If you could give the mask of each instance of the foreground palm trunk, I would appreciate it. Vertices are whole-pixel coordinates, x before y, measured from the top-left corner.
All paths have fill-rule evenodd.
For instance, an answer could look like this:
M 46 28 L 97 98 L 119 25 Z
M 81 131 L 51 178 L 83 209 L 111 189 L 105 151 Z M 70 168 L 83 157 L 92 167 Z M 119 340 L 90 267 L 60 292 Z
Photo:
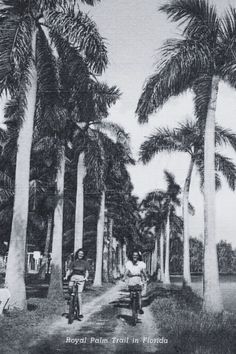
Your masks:
M 207 312 L 221 312 L 223 309 L 222 301 L 219 283 L 219 277 L 217 255 L 215 235 L 215 114 L 219 83 L 219 77 L 214 76 L 212 80 L 212 87 L 211 98 L 209 103 L 205 129 L 204 154 L 204 307 Z
M 165 262 L 165 269 L 164 284 L 170 284 L 169 266 L 169 261 L 170 243 L 170 217 L 169 212 L 168 212 L 166 228 L 166 245 Z
M 20 129 L 17 144 L 17 153 L 15 179 L 15 193 L 13 215 L 12 226 L 6 274 L 6 285 L 11 293 L 10 306 L 22 309 L 26 308 L 26 295 L 24 275 L 25 275 L 25 262 L 27 227 L 28 217 L 29 185 L 30 163 L 30 158 L 33 132 L 35 108 L 36 106 L 37 80 L 37 73 L 34 60 L 36 49 L 36 31 L 33 32 L 32 39 L 32 48 L 33 58 L 30 70 L 30 82 L 28 90 L 26 94 L 27 108 L 25 109 L 24 120 Z
M 51 276 L 50 283 L 48 294 L 48 298 L 58 300 L 64 300 L 63 294 L 62 273 L 62 249 L 63 227 L 63 216 L 64 196 L 63 198 L 64 190 L 64 185 L 65 163 L 65 149 L 63 146 L 62 154 L 60 158 L 60 164 L 58 167 L 56 180 L 57 186 L 57 192 L 58 200 L 55 208 L 54 215 L 53 239 L 52 244 Z
M 97 233 L 96 254 L 96 265 L 94 281 L 93 285 L 96 286 L 101 286 L 102 284 L 102 268 L 103 248 L 104 227 L 105 211 L 105 191 L 103 191 L 102 194 L 101 198 L 99 216 L 97 226 Z
M 82 152 L 79 156 L 77 168 L 77 188 L 76 201 L 75 222 L 75 231 L 74 248 L 74 252 L 83 247 L 83 229 L 84 207 L 84 179 L 86 175 L 86 169 L 84 159 L 84 152 Z
M 189 206 L 189 192 L 191 180 L 192 171 L 193 171 L 194 162 L 192 158 L 191 159 L 190 164 L 183 191 L 183 212 L 184 230 L 184 234 L 183 265 L 183 285 L 186 286 L 191 286 L 191 277 L 190 266 L 189 235 L 189 210 L 188 212 Z
M 46 239 L 45 243 L 44 254 L 42 261 L 41 267 L 39 273 L 39 278 L 43 280 L 45 278 L 47 270 L 47 266 L 49 257 L 49 251 L 51 238 L 52 228 L 52 215 L 48 215 L 47 231 Z

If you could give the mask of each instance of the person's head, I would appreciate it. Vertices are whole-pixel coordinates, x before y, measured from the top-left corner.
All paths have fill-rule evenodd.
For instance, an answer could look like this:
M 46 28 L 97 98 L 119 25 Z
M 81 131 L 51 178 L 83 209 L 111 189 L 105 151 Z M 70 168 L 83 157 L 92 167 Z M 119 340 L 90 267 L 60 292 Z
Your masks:
M 84 257 L 84 251 L 81 247 L 80 250 L 79 248 L 75 254 L 75 259 L 83 259 Z
M 135 264 L 139 259 L 139 252 L 136 250 L 135 249 L 132 253 L 132 260 Z

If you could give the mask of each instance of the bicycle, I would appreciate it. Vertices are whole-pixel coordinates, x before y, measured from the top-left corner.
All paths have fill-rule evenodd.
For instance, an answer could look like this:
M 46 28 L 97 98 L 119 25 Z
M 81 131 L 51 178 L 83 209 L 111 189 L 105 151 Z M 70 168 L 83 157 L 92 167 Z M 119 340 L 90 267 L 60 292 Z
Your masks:
M 138 285 L 130 286 L 129 285 L 130 297 L 130 303 L 132 311 L 132 321 L 134 326 L 137 324 L 139 319 L 138 319 L 139 303 L 139 297 L 141 296 L 142 286 L 137 284 Z
M 68 324 L 72 324 L 74 319 L 77 318 L 78 318 L 80 311 L 78 299 L 78 285 L 85 281 L 86 280 L 74 280 L 73 282 L 72 293 L 70 294 L 69 305 Z

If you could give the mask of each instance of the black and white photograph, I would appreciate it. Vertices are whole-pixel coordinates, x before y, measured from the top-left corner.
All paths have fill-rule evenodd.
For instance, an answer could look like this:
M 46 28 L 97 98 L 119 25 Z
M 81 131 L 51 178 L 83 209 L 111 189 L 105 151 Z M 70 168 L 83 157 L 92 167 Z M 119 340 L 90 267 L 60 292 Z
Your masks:
M 0 0 L 0 354 L 7 354 L 110 354 L 114 353 L 125 354 L 236 354 L 236 0 Z

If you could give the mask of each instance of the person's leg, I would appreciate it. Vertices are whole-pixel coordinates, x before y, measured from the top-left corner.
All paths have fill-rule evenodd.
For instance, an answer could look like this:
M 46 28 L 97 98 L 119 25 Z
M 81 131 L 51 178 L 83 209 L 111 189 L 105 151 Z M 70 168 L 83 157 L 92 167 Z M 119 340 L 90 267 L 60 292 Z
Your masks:
M 142 309 L 142 300 L 141 291 L 142 290 L 138 291 L 139 303 L 139 313 L 142 314 L 144 313 Z
M 79 316 L 82 316 L 82 293 L 78 293 L 78 297 L 79 309 Z
M 83 318 L 82 309 L 82 294 L 84 287 L 84 279 L 83 275 L 80 279 L 81 282 L 79 283 L 78 288 L 78 295 L 79 311 L 79 317 L 82 318 Z

